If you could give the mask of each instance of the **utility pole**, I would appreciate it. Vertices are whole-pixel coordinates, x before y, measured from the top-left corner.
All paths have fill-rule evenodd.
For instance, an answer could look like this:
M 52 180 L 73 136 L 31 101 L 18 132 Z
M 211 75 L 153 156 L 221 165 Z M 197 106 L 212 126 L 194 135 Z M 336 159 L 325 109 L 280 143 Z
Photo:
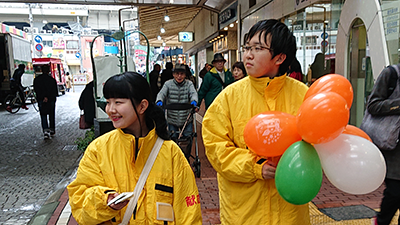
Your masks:
M 32 58 L 36 57 L 34 55 L 34 43 L 33 38 L 34 40 L 33 33 L 33 20 L 32 9 L 31 4 L 33 3 L 28 3 L 29 12 L 29 16 L 30 32 L 31 36 L 30 40 L 31 48 L 31 54 Z
M 81 36 L 81 31 L 79 31 L 77 35 L 78 37 L 79 50 L 80 56 L 79 58 L 80 62 L 80 69 L 82 75 L 84 73 L 83 68 L 82 58 L 83 56 L 82 51 Z M 77 22 L 80 26 L 80 19 L 78 15 L 77 18 Z

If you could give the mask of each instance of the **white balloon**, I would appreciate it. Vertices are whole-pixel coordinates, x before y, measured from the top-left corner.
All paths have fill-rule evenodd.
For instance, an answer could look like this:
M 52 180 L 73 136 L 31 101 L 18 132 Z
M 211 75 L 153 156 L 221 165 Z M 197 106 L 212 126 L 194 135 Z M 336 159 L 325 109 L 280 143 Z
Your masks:
M 382 154 L 378 148 L 371 142 L 361 137 L 347 134 L 341 134 L 340 136 L 330 142 L 314 145 L 320 158 L 322 167 L 327 177 L 332 184 L 342 191 L 352 194 L 365 194 L 375 190 L 383 183 L 386 173 L 386 165 Z

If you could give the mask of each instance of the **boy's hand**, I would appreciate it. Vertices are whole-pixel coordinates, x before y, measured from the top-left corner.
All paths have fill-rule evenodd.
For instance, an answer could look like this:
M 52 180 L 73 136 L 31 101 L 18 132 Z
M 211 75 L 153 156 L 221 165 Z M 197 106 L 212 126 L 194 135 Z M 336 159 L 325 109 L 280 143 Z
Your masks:
M 274 179 L 275 177 L 276 168 L 277 164 L 271 161 L 266 161 L 268 162 L 264 164 L 262 168 L 262 175 L 265 180 L 270 179 Z

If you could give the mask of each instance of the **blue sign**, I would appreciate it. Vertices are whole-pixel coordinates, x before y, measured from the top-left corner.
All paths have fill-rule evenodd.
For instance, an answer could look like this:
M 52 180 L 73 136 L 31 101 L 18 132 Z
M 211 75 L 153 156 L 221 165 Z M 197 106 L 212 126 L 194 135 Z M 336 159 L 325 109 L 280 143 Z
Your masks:
M 78 57 L 78 60 L 81 56 L 81 55 L 78 51 L 75 55 L 77 59 Z
M 37 43 L 41 43 L 42 41 L 42 37 L 38 35 L 36 35 L 34 39 Z
M 321 36 L 322 39 L 327 39 L 328 37 L 328 33 L 324 32 L 326 33 L 322 33 Z
M 321 46 L 326 47 L 328 44 L 328 42 L 324 40 L 324 41 L 321 42 Z
M 36 50 L 40 52 L 41 51 L 43 50 L 43 45 L 41 44 L 36 44 L 35 47 Z

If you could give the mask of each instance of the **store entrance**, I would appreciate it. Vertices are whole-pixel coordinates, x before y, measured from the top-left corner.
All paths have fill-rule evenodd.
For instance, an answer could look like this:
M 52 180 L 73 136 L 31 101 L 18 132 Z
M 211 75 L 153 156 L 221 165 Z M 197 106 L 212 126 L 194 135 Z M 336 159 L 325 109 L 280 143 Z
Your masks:
M 350 111 L 350 119 L 349 124 L 355 125 L 359 127 L 362 121 L 365 109 L 366 87 L 366 80 L 367 74 L 371 74 L 370 76 L 372 77 L 371 66 L 369 55 L 367 34 L 365 25 L 361 19 L 356 19 L 353 24 L 350 30 L 349 47 L 349 67 L 348 76 L 353 88 L 354 94 L 353 102 Z M 370 83 L 370 79 L 368 79 L 368 83 Z

